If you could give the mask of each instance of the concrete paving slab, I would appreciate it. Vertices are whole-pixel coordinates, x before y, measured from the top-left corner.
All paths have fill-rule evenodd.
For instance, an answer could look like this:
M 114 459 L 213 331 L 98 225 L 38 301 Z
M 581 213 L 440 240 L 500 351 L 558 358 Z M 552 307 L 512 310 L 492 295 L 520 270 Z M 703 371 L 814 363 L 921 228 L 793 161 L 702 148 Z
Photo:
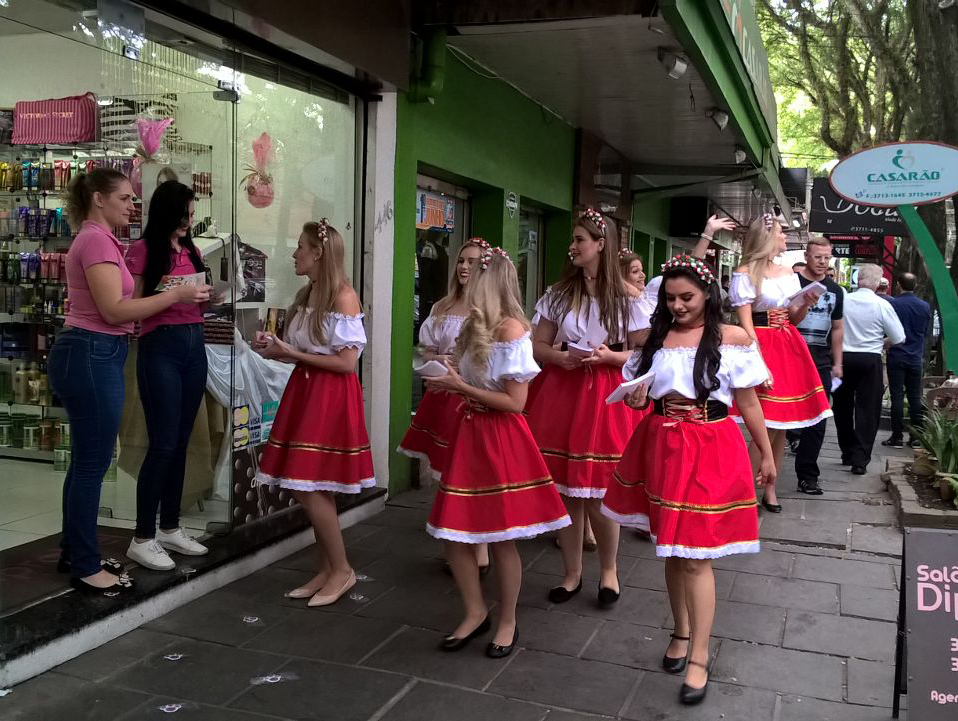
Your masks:
M 842 585 L 840 593 L 841 599 L 841 613 L 845 616 L 854 616 L 871 619 L 893 622 L 897 621 L 899 602 L 899 591 L 874 589 L 850 585 Z
M 888 709 L 875 707 L 822 701 L 817 699 L 804 697 L 784 696 L 782 700 L 779 721 L 890 721 L 890 713 Z M 898 721 L 907 721 L 907 713 L 903 713 Z
M 667 674 L 651 673 L 645 675 L 632 701 L 621 717 L 638 721 L 711 721 L 721 720 L 748 721 L 773 721 L 776 696 L 773 692 L 714 682 L 710 683 L 706 700 L 700 705 L 692 707 L 681 705 L 678 699 L 679 688 L 682 682 L 682 676 L 672 676 Z
M 768 576 L 741 574 L 736 580 L 730 596 L 731 600 L 781 608 L 799 609 L 837 614 L 840 610 L 839 587 L 835 584 L 795 579 L 784 579 Z
M 894 674 L 895 668 L 893 662 L 878 662 L 855 659 L 850 659 L 848 663 L 848 683 L 847 700 L 851 703 L 876 706 L 892 707 L 894 693 Z
M 723 640 L 717 658 L 712 667 L 711 677 L 716 681 L 730 683 L 779 692 L 797 694 L 837 701 L 843 700 L 843 687 L 844 671 L 841 659 L 816 653 L 785 649 L 737 641 Z
M 884 527 L 856 524 L 852 528 L 852 535 L 851 550 L 861 552 L 886 555 L 901 558 L 903 535 L 899 529 L 891 527 Z
M 149 699 L 150 694 L 103 684 L 93 684 L 81 679 L 52 672 L 48 673 L 19 685 L 8 695 L 0 698 L 0 717 L 7 721 L 62 721 L 67 718 L 73 721 L 103 721 L 115 719 L 120 715 L 140 706 Z
M 382 717 L 382 721 L 417 721 L 451 719 L 458 721 L 540 721 L 548 711 L 544 707 L 487 694 L 419 681 Z
M 864 586 L 869 588 L 894 589 L 894 577 L 891 566 L 883 561 L 869 562 L 856 560 L 798 555 L 792 574 L 793 578 L 840 584 Z
M 895 624 L 878 621 L 806 612 L 791 612 L 787 619 L 783 647 L 872 660 L 889 661 L 894 659 L 896 630 Z

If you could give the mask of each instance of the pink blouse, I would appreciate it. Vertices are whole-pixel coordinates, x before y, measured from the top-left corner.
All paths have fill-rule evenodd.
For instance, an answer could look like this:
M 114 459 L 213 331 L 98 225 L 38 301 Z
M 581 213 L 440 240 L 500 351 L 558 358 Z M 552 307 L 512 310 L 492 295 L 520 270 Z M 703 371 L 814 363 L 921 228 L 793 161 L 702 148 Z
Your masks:
M 66 326 L 112 335 L 132 334 L 134 326 L 133 322 L 112 325 L 102 317 L 91 293 L 85 273 L 87 268 L 102 263 L 111 263 L 119 267 L 123 300 L 132 298 L 134 290 L 134 281 L 124 261 L 122 246 L 109 229 L 97 222 L 86 220 L 82 225 L 67 254 L 65 267 L 70 307 L 66 319 Z

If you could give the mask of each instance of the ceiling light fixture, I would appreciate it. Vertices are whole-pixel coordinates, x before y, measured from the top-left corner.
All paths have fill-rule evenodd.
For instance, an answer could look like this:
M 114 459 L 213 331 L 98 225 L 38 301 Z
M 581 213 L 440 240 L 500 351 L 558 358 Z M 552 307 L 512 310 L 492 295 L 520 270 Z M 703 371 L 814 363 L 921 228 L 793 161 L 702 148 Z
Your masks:
M 657 56 L 659 61 L 665 69 L 668 75 L 674 79 L 679 79 L 684 75 L 688 68 L 688 61 L 681 56 L 664 48 L 657 48 Z
M 711 119 L 720 130 L 724 130 L 728 124 L 729 120 L 728 112 L 715 108 L 705 111 L 705 115 Z
M 747 158 L 747 154 L 743 149 L 736 147 L 734 153 L 735 164 L 741 164 L 745 162 Z

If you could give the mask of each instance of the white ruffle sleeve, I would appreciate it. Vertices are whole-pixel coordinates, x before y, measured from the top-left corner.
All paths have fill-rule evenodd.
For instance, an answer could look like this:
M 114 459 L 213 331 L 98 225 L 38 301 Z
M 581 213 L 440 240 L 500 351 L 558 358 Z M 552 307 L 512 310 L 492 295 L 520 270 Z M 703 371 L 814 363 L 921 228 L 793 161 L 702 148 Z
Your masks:
M 651 313 L 649 313 L 647 304 L 643 301 L 643 296 L 629 297 L 629 317 L 627 333 L 631 333 L 640 330 L 646 329 L 650 327 L 650 319 Z
M 625 381 L 630 381 L 635 379 L 638 375 L 638 370 L 642 357 L 642 352 L 640 348 L 639 350 L 634 350 L 627 361 L 622 368 L 622 376 Z
M 339 313 L 328 313 L 326 318 L 328 346 L 334 354 L 347 347 L 357 348 L 361 353 L 365 347 L 367 340 L 363 324 L 364 315 L 349 316 Z
M 543 319 L 554 322 L 557 321 L 551 316 L 550 307 L 553 301 L 553 295 L 551 286 L 537 302 L 534 309 L 535 310 L 535 314 L 539 319 Z M 536 322 L 538 325 L 538 320 Z
M 434 315 L 430 315 L 422 324 L 419 331 L 419 343 L 422 347 L 433 351 L 438 349 L 439 343 L 436 318 Z
M 768 380 L 769 373 L 761 355 L 757 344 L 753 342 L 750 346 L 734 345 L 723 345 L 722 350 L 723 359 L 727 362 L 729 370 L 730 385 L 732 389 L 738 388 L 742 389 L 759 386 Z
M 728 293 L 730 304 L 734 307 L 738 307 L 752 303 L 756 300 L 757 294 L 750 278 L 747 273 L 734 272 L 732 276 Z
M 503 381 L 510 380 L 522 383 L 529 382 L 539 373 L 540 369 L 533 356 L 533 348 L 530 335 L 526 333 L 521 338 L 507 342 L 498 342 L 494 344 L 489 358 L 489 370 L 488 377 L 490 381 L 499 384 Z

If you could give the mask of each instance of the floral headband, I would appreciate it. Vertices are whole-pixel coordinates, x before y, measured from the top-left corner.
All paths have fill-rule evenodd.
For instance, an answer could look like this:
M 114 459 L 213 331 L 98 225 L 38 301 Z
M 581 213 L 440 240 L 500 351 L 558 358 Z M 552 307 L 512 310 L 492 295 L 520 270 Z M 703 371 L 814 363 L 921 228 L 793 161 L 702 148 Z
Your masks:
M 703 261 L 688 255 L 676 255 L 661 266 L 663 274 L 669 270 L 677 268 L 683 268 L 694 272 L 701 280 L 707 284 L 714 283 L 716 279 L 710 267 Z
M 771 230 L 773 224 L 775 220 L 775 216 L 770 213 L 763 213 L 762 218 L 766 230 Z
M 327 218 L 323 216 L 317 223 L 317 234 L 321 243 L 325 244 L 329 239 L 329 222 Z
M 606 230 L 606 222 L 602 215 L 596 210 L 590 207 L 585 209 L 579 219 L 586 219 L 590 221 L 604 234 Z
M 507 252 L 502 247 L 489 247 L 487 242 L 486 249 L 480 258 L 479 266 L 482 271 L 487 270 L 491 262 L 493 255 L 497 255 L 502 257 L 511 262 L 511 260 Z
M 490 249 L 490 245 L 484 238 L 480 237 L 472 237 L 465 243 L 464 247 L 475 246 L 486 250 Z
M 627 248 L 620 248 L 618 252 L 618 257 L 620 261 L 624 260 L 630 256 L 634 256 L 636 255 L 631 249 Z

